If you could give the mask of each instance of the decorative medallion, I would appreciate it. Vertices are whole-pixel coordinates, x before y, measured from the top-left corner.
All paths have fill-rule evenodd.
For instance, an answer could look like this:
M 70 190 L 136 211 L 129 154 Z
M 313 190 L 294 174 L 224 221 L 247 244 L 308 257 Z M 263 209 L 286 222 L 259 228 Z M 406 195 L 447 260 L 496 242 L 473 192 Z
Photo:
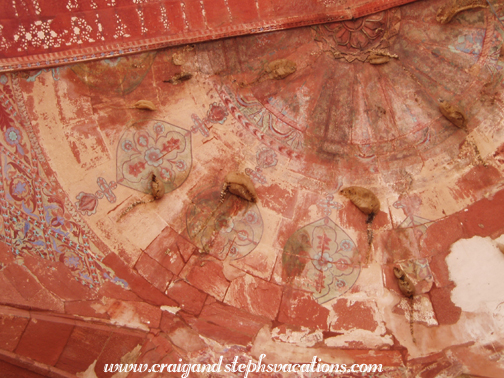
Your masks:
M 359 252 L 353 240 L 336 224 L 330 218 L 326 217 L 322 219 L 303 227 L 290 236 L 284 248 L 282 257 L 283 277 L 290 284 L 304 290 L 312 292 L 315 299 L 321 304 L 338 297 L 348 291 L 353 285 L 357 279 L 360 271 Z
M 245 169 L 245 173 L 255 182 L 263 185 L 267 184 L 266 177 L 262 173 L 263 169 L 273 167 L 278 163 L 277 155 L 274 150 L 267 148 L 262 147 L 256 154 L 257 165 L 255 170 L 248 168 Z
M 228 258 L 235 260 L 244 257 L 254 250 L 261 238 L 264 226 L 259 210 L 256 204 L 242 199 L 234 195 L 227 195 L 221 202 L 221 193 L 212 188 L 200 192 L 192 201 L 187 212 L 186 220 L 188 233 L 192 241 L 203 251 L 222 260 Z
M 342 58 L 350 62 L 357 60 L 365 62 L 373 51 L 380 51 L 389 47 L 391 39 L 397 35 L 399 31 L 401 17 L 399 8 L 395 8 L 390 10 L 385 11 L 357 19 L 321 25 L 314 28 L 316 34 L 315 39 L 323 44 L 323 50 L 327 50 L 328 48 L 332 51 L 335 58 Z
M 117 200 L 113 190 L 117 188 L 117 183 L 113 181 L 109 183 L 102 177 L 97 178 L 97 183 L 101 190 L 96 191 L 96 194 L 81 192 L 77 195 L 75 204 L 76 208 L 81 214 L 89 216 L 95 213 L 97 209 L 98 205 L 98 200 L 104 197 L 111 203 L 113 203 Z
M 134 123 L 122 136 L 117 150 L 117 183 L 145 193 L 151 193 L 150 183 L 153 174 L 160 178 L 164 184 L 166 193 L 173 191 L 183 183 L 189 174 L 192 162 L 191 145 L 191 133 L 181 128 L 163 121 L 153 120 L 142 120 Z

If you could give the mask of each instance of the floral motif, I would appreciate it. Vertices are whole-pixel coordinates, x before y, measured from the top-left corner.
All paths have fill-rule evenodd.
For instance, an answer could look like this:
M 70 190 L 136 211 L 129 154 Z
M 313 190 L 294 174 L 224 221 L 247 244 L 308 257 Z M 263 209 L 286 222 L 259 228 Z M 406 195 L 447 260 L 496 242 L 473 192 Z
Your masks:
M 155 135 L 159 135 L 163 133 L 165 129 L 163 124 L 159 123 L 157 123 L 153 126 L 154 132 L 157 134 Z
M 215 223 L 216 227 L 219 231 L 224 233 L 228 233 L 232 231 L 234 227 L 234 223 L 232 219 L 227 217 L 225 214 L 221 214 L 221 216 L 217 218 Z
M 144 133 L 140 132 L 136 140 L 137 144 L 141 147 L 147 147 L 149 142 L 148 141 L 148 135 L 147 137 Z
M 207 119 L 212 122 L 214 123 L 218 123 L 222 124 L 226 121 L 228 114 L 228 112 L 225 106 L 221 104 L 213 103 L 212 103 L 208 111 L 207 115 Z
M 336 276 L 348 275 L 353 272 L 353 266 L 348 258 L 348 257 L 338 254 L 334 256 L 336 260 L 335 265 L 338 271 L 339 272 L 333 274 Z
M 400 22 L 400 12 L 397 8 L 356 19 L 322 25 L 316 28 L 316 40 L 327 45 L 322 48 L 325 50 L 329 47 L 332 51 L 335 58 L 343 58 L 349 62 L 356 60 L 365 61 L 369 56 L 371 51 L 382 49 L 387 49 L 390 45 L 390 40 L 398 34 Z
M 315 260 L 313 260 L 313 264 L 318 270 L 325 271 L 331 268 L 332 268 L 332 266 L 331 262 L 333 262 L 333 260 L 328 253 L 318 253 L 318 254 L 314 256 Z
M 249 232 L 245 229 L 243 229 L 237 232 L 237 237 L 239 241 L 243 242 L 250 241 L 250 237 Z
M 126 152 L 131 151 L 133 147 L 133 143 L 129 140 L 123 140 L 121 144 L 121 148 Z
M 320 303 L 324 303 L 343 294 L 350 289 L 357 279 L 360 269 L 358 262 L 358 251 L 353 242 L 341 228 L 328 218 L 323 218 L 296 231 L 288 240 L 284 248 L 282 259 L 282 266 L 284 280 L 301 289 L 311 291 L 315 299 Z
M 28 45 L 35 47 L 43 47 L 43 49 L 58 47 L 62 44 L 62 35 L 59 34 L 51 28 L 52 19 L 47 20 L 37 20 L 30 24 L 28 29 L 28 24 L 20 24 L 17 31 L 14 35 L 14 40 L 21 45 L 17 51 L 28 50 Z
M 23 139 L 22 133 L 19 129 L 19 128 L 14 127 L 10 127 L 5 130 L 4 135 L 6 141 L 8 145 L 16 147 L 17 151 L 20 155 L 24 156 L 24 160 L 27 162 L 29 161 L 27 157 L 25 156 L 25 152 L 26 146 L 22 143 Z
M 326 29 L 333 32 L 333 38 L 338 45 L 345 46 L 361 50 L 367 47 L 375 40 L 382 37 L 384 34 L 384 20 L 385 22 L 384 12 L 354 20 L 344 21 L 338 24 L 324 25 Z
M 255 182 L 263 185 L 267 184 L 267 180 L 265 176 L 262 174 L 262 170 L 260 167 L 256 167 L 255 171 L 249 168 L 245 168 L 245 173 Z
M 77 256 L 73 255 L 69 255 L 64 261 L 67 266 L 74 269 L 79 268 L 80 264 L 80 260 Z
M 156 167 L 162 164 L 162 157 L 161 152 L 159 149 L 155 148 L 151 147 L 153 148 L 149 148 L 145 153 L 145 156 L 144 156 L 147 163 L 148 164 Z
M 352 241 L 348 240 L 343 240 L 342 242 L 341 240 L 340 247 L 345 251 L 349 251 L 353 249 L 354 247 L 354 245 Z
M 137 163 L 129 165 L 128 168 L 128 173 L 133 176 L 136 177 L 140 174 L 141 174 L 145 167 L 145 162 L 137 162 Z
M 194 133 L 202 132 L 201 133 L 204 137 L 208 137 L 210 135 L 209 130 L 205 123 L 209 119 L 205 118 L 205 121 L 202 121 L 196 114 L 192 114 L 191 118 L 192 118 L 194 124 L 191 128 L 191 131 Z
M 98 288 L 106 279 L 113 281 L 119 280 L 113 271 L 101 262 L 104 256 L 101 249 L 97 247 L 94 240 L 87 235 L 88 229 L 73 206 L 68 206 L 66 199 L 60 186 L 48 176 L 53 174 L 46 164 L 40 164 L 43 159 L 40 148 L 32 148 L 31 144 L 36 138 L 24 106 L 18 106 L 20 100 L 13 97 L 13 85 L 19 85 L 9 80 L 4 87 L 0 86 L 0 98 L 2 98 L 1 117 L 2 134 L 6 141 L 0 151 L 2 166 L 0 177 L 1 187 L 6 189 L 0 197 L 4 204 L 0 208 L 2 219 L 2 230 L 0 238 L 5 245 L 9 246 L 13 254 L 22 258 L 26 256 L 35 256 L 43 267 L 44 261 L 59 262 L 67 265 L 76 281 L 92 289 Z M 81 192 L 77 197 L 76 208 L 83 214 L 89 215 L 95 212 L 98 201 L 97 195 Z M 111 191 L 115 184 L 110 183 L 107 194 L 111 198 Z M 121 280 L 120 284 L 127 288 L 127 281 Z M 9 152 L 10 147 L 16 147 L 16 153 Z
M 171 170 L 167 168 L 162 168 L 160 171 L 160 176 L 162 180 L 168 182 L 173 180 L 175 173 Z
M 278 163 L 277 156 L 274 150 L 268 148 L 264 148 L 259 150 L 256 154 L 257 165 L 255 170 L 248 168 L 245 169 L 245 173 L 255 182 L 263 185 L 267 184 L 267 180 L 263 173 L 263 169 L 275 166 Z
M 339 203 L 334 201 L 334 196 L 331 194 L 327 193 L 324 198 L 318 201 L 317 203 L 317 207 L 322 211 L 323 215 L 327 217 L 331 215 L 332 211 L 332 209 L 340 210 L 343 206 Z
M 9 185 L 9 192 L 12 197 L 17 201 L 21 201 L 29 199 L 31 196 L 32 191 L 32 187 L 30 181 L 26 177 L 18 175 L 14 177 L 11 181 Z
M 102 177 L 98 177 L 97 182 L 98 185 L 100 189 L 99 191 L 95 192 L 96 196 L 101 199 L 105 196 L 106 199 L 111 203 L 117 202 L 116 201 L 116 197 L 114 193 L 113 194 L 113 190 L 117 188 L 117 184 L 114 180 L 109 183 Z
M 5 131 L 5 138 L 7 143 L 12 146 L 18 145 L 21 141 L 22 137 L 21 133 L 17 128 L 11 127 Z
M 182 172 L 186 170 L 187 169 L 187 165 L 185 161 L 181 160 L 179 160 L 175 163 L 175 167 L 176 167 L 178 171 Z
M 75 204 L 77 208 L 82 214 L 87 215 L 91 215 L 95 213 L 98 205 L 98 199 L 94 194 L 88 193 L 80 192 L 78 196 L 76 197 L 77 201 Z
M 250 211 L 245 214 L 245 219 L 248 223 L 252 224 L 256 224 L 259 220 L 259 215 L 254 211 Z
M 278 163 L 277 156 L 275 152 L 276 151 L 266 148 L 259 150 L 256 155 L 257 161 L 258 166 L 262 168 L 267 168 L 275 166 Z
M 180 186 L 187 177 L 191 166 L 191 146 L 190 133 L 178 127 L 162 121 L 146 120 L 137 122 L 134 127 L 130 128 L 123 134 L 117 150 L 117 183 L 121 184 L 146 193 L 150 193 L 150 182 L 153 172 L 164 182 L 165 192 L 169 192 Z
M 211 188 L 201 192 L 192 200 L 187 212 L 186 221 L 188 234 L 195 244 L 204 251 L 217 258 L 224 259 L 228 256 L 233 260 L 242 258 L 254 250 L 261 238 L 264 225 L 258 208 L 255 203 L 247 202 L 246 206 L 237 196 L 228 196 L 221 204 L 220 197 L 220 192 Z

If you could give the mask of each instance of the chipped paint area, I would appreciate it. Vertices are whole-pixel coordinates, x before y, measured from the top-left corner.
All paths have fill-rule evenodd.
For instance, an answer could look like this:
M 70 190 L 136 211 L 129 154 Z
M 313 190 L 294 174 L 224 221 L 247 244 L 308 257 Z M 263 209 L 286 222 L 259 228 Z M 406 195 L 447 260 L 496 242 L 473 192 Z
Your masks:
M 140 351 L 142 347 L 141 345 L 137 345 L 130 351 L 121 357 L 120 360 L 121 364 L 135 364 L 137 360 L 140 355 Z M 113 375 L 112 378 L 125 378 L 128 376 L 129 372 L 120 372 Z
M 101 302 L 91 304 L 91 306 L 97 313 L 102 314 L 107 313 L 110 317 L 111 323 L 120 326 L 148 331 L 149 327 L 148 321 L 142 320 L 140 315 L 133 304 L 118 301 L 108 298 L 103 298 Z
M 360 348 L 358 347 L 375 349 L 393 346 L 393 339 L 391 335 L 378 334 L 365 330 L 353 330 L 340 336 L 327 338 L 323 341 L 328 347 L 345 348 L 349 347 L 354 348 Z
M 300 331 L 289 329 L 274 328 L 271 333 L 272 339 L 276 341 L 280 341 L 306 347 L 311 347 L 323 340 L 323 335 L 321 330 L 313 332 L 308 328 L 302 326 Z
M 96 359 L 85 371 L 81 372 L 77 372 L 76 375 L 79 378 L 98 378 L 95 371 L 95 368 L 97 361 Z
M 159 308 L 163 311 L 166 311 L 172 313 L 172 314 L 176 314 L 177 312 L 181 310 L 179 307 L 166 306 L 162 306 Z
M 423 295 L 421 296 L 416 296 L 413 300 L 413 306 L 411 306 L 410 301 L 406 299 L 402 298 L 400 303 L 398 305 L 404 312 L 406 318 L 410 321 L 427 324 L 425 325 L 430 326 L 434 326 L 438 325 L 432 306 L 432 304 L 428 297 Z

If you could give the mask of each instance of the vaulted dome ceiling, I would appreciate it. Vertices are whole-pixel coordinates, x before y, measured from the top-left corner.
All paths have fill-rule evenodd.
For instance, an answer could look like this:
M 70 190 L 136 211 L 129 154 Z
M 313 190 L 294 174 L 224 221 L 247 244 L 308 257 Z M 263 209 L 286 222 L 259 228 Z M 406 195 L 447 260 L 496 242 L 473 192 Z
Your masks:
M 0 20 L 0 128 L 0 210 L 2 214 L 0 253 L 0 311 L 4 332 L 0 337 L 0 368 L 10 376 L 109 377 L 104 364 L 219 363 L 258 361 L 262 353 L 266 364 L 310 363 L 316 355 L 324 364 L 382 363 L 384 371 L 376 377 L 502 377 L 504 300 L 500 273 L 504 267 L 503 177 L 504 141 L 502 73 L 503 3 L 433 1 L 411 2 L 356 2 L 348 9 L 338 2 L 314 2 L 304 8 L 296 3 L 250 1 L 239 6 L 232 0 L 195 11 L 189 2 L 136 2 L 126 6 L 91 1 L 86 5 L 71 1 L 49 21 L 42 16 L 49 11 L 42 2 L 4 4 L 6 18 Z M 340 190 L 357 185 L 375 194 L 380 210 L 368 218 Z M 92 22 L 103 24 L 107 14 L 118 22 L 109 30 Z M 172 29 L 154 28 L 165 19 Z M 278 377 L 299 376 L 284 370 Z M 44 40 L 59 44 L 44 48 Z M 222 370 L 214 376 L 231 376 Z

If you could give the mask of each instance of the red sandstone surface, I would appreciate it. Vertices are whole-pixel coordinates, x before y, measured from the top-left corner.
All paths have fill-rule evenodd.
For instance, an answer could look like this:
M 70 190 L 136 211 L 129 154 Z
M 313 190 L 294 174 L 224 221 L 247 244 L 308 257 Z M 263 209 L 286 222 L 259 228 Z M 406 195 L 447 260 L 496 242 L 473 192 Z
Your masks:
M 502 27 L 503 4 L 463 11 L 447 24 L 437 22 L 436 14 L 448 1 L 398 2 L 354 2 L 349 10 L 334 1 L 292 4 L 279 1 L 237 3 L 229 0 L 214 8 L 203 2 L 139 2 L 116 9 L 102 1 L 91 2 L 79 17 L 119 17 L 127 28 L 112 51 L 134 45 L 142 49 L 133 54 L 86 62 L 81 54 L 100 53 L 114 40 L 113 32 L 104 29 L 104 41 L 83 32 L 82 52 L 70 44 L 48 50 L 32 41 L 19 51 L 14 42 L 15 27 L 5 27 L 26 6 L 25 29 L 47 10 L 47 2 L 4 2 L 0 33 L 0 56 L 4 67 L 17 59 L 24 69 L 46 53 L 49 61 L 31 70 L 0 73 L 0 377 L 113 377 L 104 364 L 217 363 L 221 355 L 224 363 L 256 361 L 263 352 L 267 363 L 310 363 L 315 355 L 325 363 L 378 363 L 385 369 L 374 377 L 503 377 L 504 289 L 501 277 L 504 266 L 504 151 Z M 382 204 L 372 223 L 339 190 L 350 185 L 369 188 Z M 228 172 L 239 172 L 249 177 L 257 192 L 256 204 L 222 190 Z M 175 11 L 169 13 L 172 30 L 152 37 L 141 31 L 163 21 L 161 7 L 176 7 L 185 4 L 187 29 Z M 467 119 L 467 131 L 458 128 L 439 111 L 439 98 L 456 103 Z M 267 64 L 282 59 L 296 63 L 296 72 L 277 80 L 267 75 Z M 59 1 L 52 27 L 70 31 L 69 11 Z M 161 179 L 166 190 L 162 199 L 150 201 L 152 173 Z M 415 292 L 411 299 L 403 295 L 393 268 L 401 270 Z M 303 25 L 326 21 L 339 11 L 348 16 L 342 21 L 290 29 L 294 18 Z M 248 28 L 260 19 L 260 25 L 277 25 L 282 30 L 257 34 Z M 236 37 L 187 45 L 182 43 L 218 38 L 218 27 Z M 57 55 L 79 57 L 72 65 L 55 66 Z M 152 111 L 133 108 L 137 100 L 149 100 L 158 108 Z M 167 81 L 185 71 L 191 78 L 176 85 Z M 294 377 L 294 373 L 261 374 L 252 377 Z M 389 58 L 379 65 L 371 64 L 375 55 Z M 67 8 L 79 9 L 80 2 L 68 1 Z M 130 373 L 128 377 L 153 376 L 147 373 Z M 222 371 L 212 377 L 233 376 Z M 229 7 L 229 14 L 215 11 Z

